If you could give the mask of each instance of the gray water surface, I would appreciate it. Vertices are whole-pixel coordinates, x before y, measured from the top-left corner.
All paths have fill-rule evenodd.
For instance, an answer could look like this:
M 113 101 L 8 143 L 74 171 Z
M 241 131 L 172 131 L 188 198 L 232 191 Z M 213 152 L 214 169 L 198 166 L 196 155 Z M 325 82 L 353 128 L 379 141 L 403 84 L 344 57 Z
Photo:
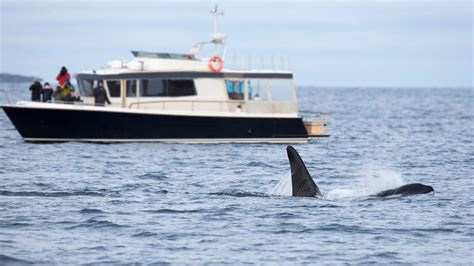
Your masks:
M 345 89 L 303 88 L 299 90 L 300 111 L 323 111 L 332 113 L 327 119 L 330 138 L 315 139 L 307 144 L 295 145 L 316 182 L 324 194 L 323 198 L 290 198 L 289 168 L 284 145 L 189 145 L 146 143 L 113 144 L 65 143 L 37 144 L 24 142 L 4 113 L 0 111 L 0 264 L 16 262 L 53 263 L 232 263 L 297 263 L 328 264 L 335 263 L 472 264 L 474 260 L 474 204 L 473 187 L 474 159 L 473 132 L 474 118 L 472 89 Z M 434 196 L 420 195 L 411 197 L 375 198 L 369 194 L 412 181 L 433 185 L 435 192 Z M 11 98 L 28 98 L 27 89 L 16 86 Z

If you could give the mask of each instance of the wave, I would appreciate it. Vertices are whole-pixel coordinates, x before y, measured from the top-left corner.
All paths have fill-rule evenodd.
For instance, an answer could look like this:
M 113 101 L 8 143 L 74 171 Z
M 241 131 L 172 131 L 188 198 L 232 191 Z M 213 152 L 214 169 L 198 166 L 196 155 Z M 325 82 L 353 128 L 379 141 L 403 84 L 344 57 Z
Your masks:
M 270 232 L 273 234 L 307 234 L 312 233 L 317 230 L 313 228 L 304 228 L 302 229 L 283 229 L 272 231 Z
M 86 208 L 82 209 L 78 212 L 83 213 L 103 213 L 105 212 L 99 209 L 95 209 L 91 208 L 92 209 Z
M 137 233 L 132 235 L 132 237 L 154 237 L 158 236 L 158 234 L 150 232 L 145 231 L 143 232 Z
M 341 232 L 347 232 L 357 234 L 368 234 L 372 235 L 376 234 L 376 231 L 371 229 L 366 228 L 361 226 L 353 225 L 348 225 L 335 223 L 331 223 L 329 224 L 323 225 L 316 229 L 319 231 L 325 231 L 332 232 L 330 231 Z
M 166 209 L 148 210 L 144 210 L 144 212 L 153 213 L 167 214 L 184 213 L 197 213 L 205 211 L 201 209 L 191 210 L 184 210 L 168 209 L 164 208 Z
M 399 256 L 401 255 L 397 252 L 390 251 L 386 252 L 377 252 L 374 254 L 368 254 L 363 256 L 362 258 L 358 259 L 358 263 L 363 264 L 375 264 L 375 265 L 379 264 L 383 264 L 385 263 L 381 263 L 380 259 L 390 260 L 389 261 L 391 262 L 388 264 L 404 264 L 398 260 L 402 259 Z
M 0 190 L 0 196 L 5 196 L 26 197 L 60 197 L 81 196 L 94 196 L 101 197 L 106 196 L 106 194 L 99 192 L 90 191 L 86 190 L 82 191 L 70 191 L 72 192 L 64 191 L 45 192 L 37 191 L 16 191 Z
M 160 172 L 155 172 L 157 173 L 149 173 L 138 176 L 138 178 L 142 179 L 146 179 L 161 180 L 168 179 L 168 178 L 165 174 Z
M 252 167 L 261 167 L 266 169 L 269 168 L 276 168 L 276 166 L 272 165 L 262 162 L 257 161 L 253 161 L 246 164 L 248 165 L 245 166 Z
M 259 218 L 265 219 L 270 218 L 275 218 L 287 220 L 287 219 L 291 219 L 300 218 L 301 216 L 297 214 L 293 213 L 286 212 L 282 212 L 280 213 L 270 213 L 257 216 Z
M 117 228 L 126 227 L 125 225 L 121 225 L 105 220 L 98 220 L 94 218 L 91 218 L 76 225 L 68 227 L 65 229 L 72 230 L 70 229 L 83 228 Z
M 270 195 L 264 193 L 258 192 L 248 192 L 232 190 L 228 190 L 230 191 L 225 191 L 212 193 L 208 193 L 208 195 L 221 196 L 244 197 L 270 197 Z
M 32 226 L 33 224 L 21 222 L 13 222 L 1 221 L 0 224 L 0 228 L 10 228 L 23 227 Z
M 1 254 L 0 255 L 0 264 L 32 264 L 34 263 L 26 260 L 24 260 L 10 256 L 5 255 Z

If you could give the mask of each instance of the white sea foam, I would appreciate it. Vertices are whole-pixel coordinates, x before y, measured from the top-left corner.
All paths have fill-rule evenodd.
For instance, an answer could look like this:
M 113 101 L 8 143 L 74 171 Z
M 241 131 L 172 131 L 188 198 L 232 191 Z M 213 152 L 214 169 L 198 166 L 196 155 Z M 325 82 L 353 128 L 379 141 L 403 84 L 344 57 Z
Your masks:
M 400 186 L 404 184 L 404 180 L 400 173 L 392 168 L 387 166 L 383 166 L 372 164 L 366 164 L 360 169 L 358 176 L 358 183 L 352 188 L 337 188 L 327 192 L 325 198 L 330 199 L 334 199 L 352 197 L 356 197 L 367 196 L 375 194 L 384 190 L 391 189 Z
M 402 185 L 405 183 L 403 178 L 401 174 L 394 169 L 390 167 L 384 166 L 379 166 L 371 164 L 367 164 L 369 165 L 364 165 L 360 171 L 360 180 L 359 180 L 361 192 L 364 195 L 369 195 L 374 194 L 381 191 L 394 188 Z
M 337 188 L 325 193 L 324 198 L 329 199 L 335 199 L 344 198 L 355 197 L 360 196 L 360 195 L 357 190 L 341 188 Z

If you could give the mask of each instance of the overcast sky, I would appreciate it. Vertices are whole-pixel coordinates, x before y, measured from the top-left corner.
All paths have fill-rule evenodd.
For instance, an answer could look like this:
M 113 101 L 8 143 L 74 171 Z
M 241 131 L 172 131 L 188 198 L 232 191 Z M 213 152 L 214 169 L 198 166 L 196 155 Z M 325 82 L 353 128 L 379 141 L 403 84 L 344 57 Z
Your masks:
M 285 55 L 290 58 L 297 85 L 365 87 L 369 86 L 400 87 L 473 87 L 473 5 L 472 1 L 446 0 L 417 1 L 367 0 L 283 1 L 227 1 L 219 0 L 219 4 L 225 13 L 220 22 L 221 28 L 228 36 L 228 61 L 232 55 Z M 1 0 L 1 72 L 41 76 L 46 81 L 52 81 L 62 65 L 66 65 L 73 73 L 86 69 L 99 68 L 114 59 L 133 59 L 130 50 L 173 52 L 188 52 L 193 42 L 206 40 L 213 29 L 212 16 L 208 13 L 216 1 L 115 1 L 97 0 L 93 1 L 13 0 Z

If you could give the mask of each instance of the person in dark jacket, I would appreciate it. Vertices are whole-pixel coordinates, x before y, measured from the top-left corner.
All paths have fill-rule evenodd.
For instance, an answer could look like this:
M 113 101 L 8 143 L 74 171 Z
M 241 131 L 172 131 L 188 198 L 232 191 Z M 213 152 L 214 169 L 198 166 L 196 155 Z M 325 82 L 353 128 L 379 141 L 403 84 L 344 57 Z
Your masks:
M 111 103 L 107 95 L 106 91 L 104 87 L 103 81 L 99 81 L 97 87 L 93 89 L 93 93 L 95 102 L 95 105 L 101 106 L 105 106 L 105 102 L 109 103 L 107 104 L 111 104 Z
M 47 82 L 46 82 L 43 87 L 41 91 L 42 101 L 43 102 L 47 102 L 52 100 L 53 91 L 49 83 Z
M 31 100 L 36 102 L 40 102 L 41 100 L 41 94 L 42 87 L 41 83 L 37 80 L 29 87 L 29 89 L 31 92 Z
M 76 96 L 74 90 L 70 90 L 68 94 L 64 97 L 63 101 L 66 103 L 70 103 L 82 101 L 80 99 L 80 96 Z

